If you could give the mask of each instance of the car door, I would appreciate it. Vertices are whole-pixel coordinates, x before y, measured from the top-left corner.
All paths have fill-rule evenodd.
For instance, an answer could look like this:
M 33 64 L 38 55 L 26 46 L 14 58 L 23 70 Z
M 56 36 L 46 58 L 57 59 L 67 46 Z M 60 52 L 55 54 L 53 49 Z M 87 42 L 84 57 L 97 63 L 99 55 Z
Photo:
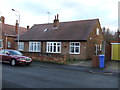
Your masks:
M 11 58 L 11 57 L 12 56 L 8 55 L 9 51 L 5 50 L 2 56 L 3 61 L 6 62 L 10 62 Z

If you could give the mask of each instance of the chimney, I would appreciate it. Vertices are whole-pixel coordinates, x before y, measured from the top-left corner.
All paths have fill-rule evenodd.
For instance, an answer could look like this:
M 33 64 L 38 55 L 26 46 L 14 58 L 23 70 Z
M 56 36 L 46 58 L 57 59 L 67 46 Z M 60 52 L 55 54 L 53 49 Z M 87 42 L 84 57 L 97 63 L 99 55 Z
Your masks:
M 18 35 L 18 27 L 19 23 L 18 25 L 18 20 L 16 20 L 15 31 Z
M 55 17 L 53 25 L 55 27 L 59 27 L 59 15 L 57 13 L 57 19 L 55 15 Z
M 27 27 L 27 30 L 29 30 L 29 24 Z
M 2 16 L 1 15 L 0 20 L 3 24 L 5 23 L 5 19 L 4 16 Z

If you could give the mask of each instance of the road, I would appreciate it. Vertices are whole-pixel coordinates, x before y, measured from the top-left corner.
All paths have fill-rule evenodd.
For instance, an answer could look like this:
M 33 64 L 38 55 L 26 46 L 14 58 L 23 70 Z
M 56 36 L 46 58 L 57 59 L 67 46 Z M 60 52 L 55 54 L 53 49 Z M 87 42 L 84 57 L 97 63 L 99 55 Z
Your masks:
M 3 64 L 2 67 L 2 84 L 3 88 L 118 88 L 118 76 L 114 76 L 110 75 L 109 76 L 105 75 L 95 74 L 87 72 L 81 71 L 69 70 L 52 67 L 34 66 L 36 65 L 24 66 L 11 66 L 7 64 Z

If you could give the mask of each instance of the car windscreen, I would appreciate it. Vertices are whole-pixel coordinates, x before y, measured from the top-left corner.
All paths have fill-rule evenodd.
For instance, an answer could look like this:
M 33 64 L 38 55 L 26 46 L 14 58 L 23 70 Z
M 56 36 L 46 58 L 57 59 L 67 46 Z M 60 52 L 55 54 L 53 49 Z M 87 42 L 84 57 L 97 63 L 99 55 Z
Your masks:
M 10 52 L 9 50 L 10 55 L 21 55 L 23 54 L 18 51 L 11 50 Z

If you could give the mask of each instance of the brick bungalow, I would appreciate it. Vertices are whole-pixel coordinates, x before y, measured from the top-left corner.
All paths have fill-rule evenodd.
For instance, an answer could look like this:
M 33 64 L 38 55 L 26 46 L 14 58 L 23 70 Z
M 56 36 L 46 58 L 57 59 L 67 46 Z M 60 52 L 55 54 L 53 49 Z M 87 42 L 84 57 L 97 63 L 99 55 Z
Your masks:
M 15 46 L 15 39 L 17 38 L 18 32 L 18 22 L 16 19 L 16 25 L 14 26 L 15 25 L 11 25 L 5 24 L 5 19 L 2 15 L 0 19 L 1 22 L 0 25 L 0 49 L 16 49 Z M 22 27 L 20 27 L 20 35 L 21 35 L 27 31 L 27 29 Z
M 101 46 L 103 39 L 102 30 L 100 24 L 99 19 L 85 20 L 76 21 L 64 22 L 59 22 L 59 18 L 57 13 L 57 17 L 55 16 L 53 23 L 41 24 L 36 24 L 30 28 L 27 32 L 22 35 L 21 35 L 20 39 L 22 50 L 21 50 L 24 54 L 32 57 L 33 59 L 38 60 L 54 62 L 58 62 L 65 63 L 66 57 L 78 59 L 83 60 L 87 60 L 92 58 L 92 55 L 97 55 L 99 50 L 101 50 Z M 53 58 L 56 57 L 60 57 L 58 56 L 63 56 L 63 60 L 62 58 Z

